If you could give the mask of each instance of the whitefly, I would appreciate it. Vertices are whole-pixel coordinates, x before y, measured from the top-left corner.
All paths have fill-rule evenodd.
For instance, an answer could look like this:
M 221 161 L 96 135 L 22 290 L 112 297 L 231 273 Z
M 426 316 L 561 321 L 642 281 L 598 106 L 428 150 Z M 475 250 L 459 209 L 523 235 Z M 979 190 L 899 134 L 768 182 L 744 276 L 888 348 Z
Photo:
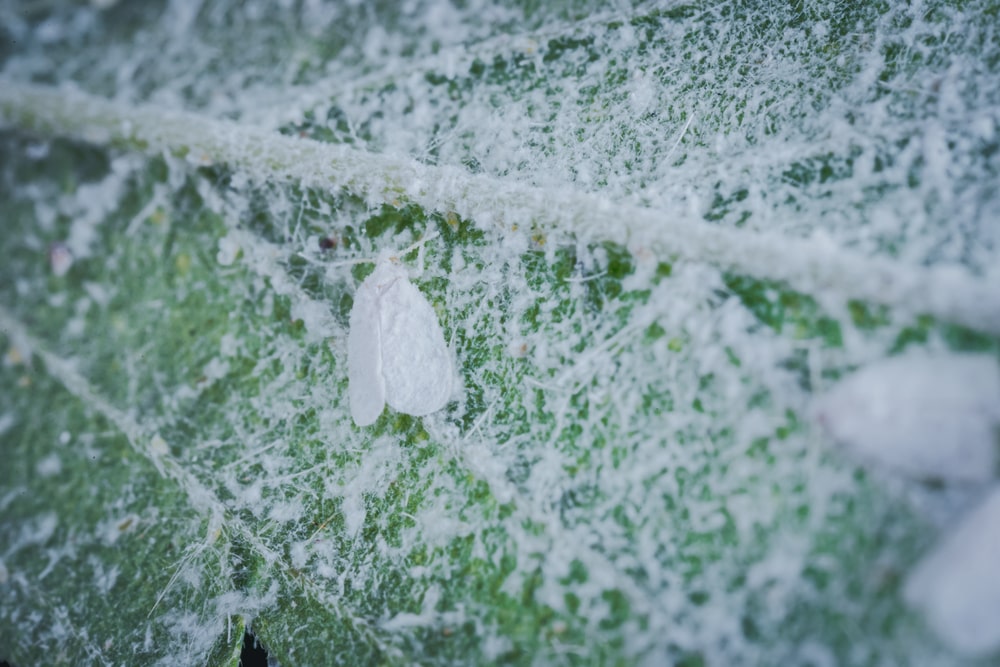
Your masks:
M 349 322 L 348 349 L 349 401 L 353 420 L 360 427 L 376 422 L 386 403 L 396 411 L 415 416 L 424 416 L 442 409 L 451 398 L 454 374 L 452 358 L 437 316 L 427 299 L 410 281 L 405 267 L 399 263 L 398 257 L 410 251 L 412 247 L 400 253 L 383 252 L 376 261 L 376 268 L 362 283 L 356 292 Z

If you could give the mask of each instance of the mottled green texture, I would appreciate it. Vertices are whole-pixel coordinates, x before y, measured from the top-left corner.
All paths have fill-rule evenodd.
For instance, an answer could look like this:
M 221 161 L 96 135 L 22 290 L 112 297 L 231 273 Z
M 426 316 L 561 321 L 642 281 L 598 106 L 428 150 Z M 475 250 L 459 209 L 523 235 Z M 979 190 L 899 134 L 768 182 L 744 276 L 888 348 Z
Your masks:
M 4 656 L 17 665 L 46 664 L 74 665 L 95 662 L 148 663 L 163 655 L 164 646 L 173 646 L 179 661 L 192 661 L 204 656 L 184 650 L 182 624 L 193 616 L 189 632 L 202 634 L 196 616 L 214 596 L 231 587 L 225 539 L 202 551 L 199 543 L 207 537 L 208 525 L 173 484 L 161 478 L 149 463 L 136 455 L 117 428 L 46 377 L 42 369 L 5 368 L 0 373 L 5 388 L 4 409 L 18 415 L 18 423 L 2 436 L 6 462 L 2 471 L 4 567 L 3 585 L 4 621 L 1 633 Z M 235 643 L 242 635 L 242 621 L 237 616 L 230 625 L 212 623 L 218 637 L 215 664 L 233 664 Z M 61 470 L 49 473 L 44 462 L 55 456 Z
M 947 320 L 950 305 L 901 288 L 875 303 L 857 297 L 882 290 L 830 267 L 873 266 L 947 295 L 946 270 L 960 270 L 958 283 L 988 295 L 996 137 L 977 126 L 996 93 L 984 87 L 1000 60 L 972 27 L 991 6 L 933 7 L 919 16 L 885 5 L 639 4 L 631 10 L 527 3 L 503 10 L 453 9 L 440 24 L 385 8 L 349 12 L 329 23 L 251 3 L 246 12 L 222 0 L 205 4 L 188 34 L 178 14 L 122 3 L 108 10 L 49 8 L 56 25 L 71 26 L 75 10 L 95 20 L 71 45 L 42 43 L 40 17 L 31 15 L 23 46 L 0 50 L 4 76 L 47 84 L 74 79 L 116 117 L 80 122 L 72 107 L 6 115 L 0 139 L 0 353 L 0 594 L 0 657 L 16 664 L 235 664 L 245 624 L 283 665 L 356 664 L 960 664 L 901 602 L 901 583 L 939 531 L 907 497 L 937 493 L 857 467 L 829 445 L 809 418 L 810 399 L 856 367 L 911 348 L 1000 352 L 997 335 Z M 423 419 L 386 411 L 371 428 L 356 428 L 347 409 L 346 334 L 354 291 L 378 254 L 436 233 L 422 250 L 399 258 L 435 309 L 456 359 L 461 386 L 446 409 Z M 938 78 L 979 54 L 986 53 L 954 109 L 934 107 Z M 47 255 L 54 242 L 80 250 L 66 276 L 54 276 Z M 936 170 L 933 147 L 917 147 L 929 129 L 943 132 L 947 169 Z M 783 271 L 803 247 L 829 262 L 812 271 Z M 593 216 L 545 213 L 549 195 Z M 130 133 L 161 120 L 165 146 Z M 738 254 L 743 238 L 771 248 L 766 257 Z M 968 320 L 993 321 L 958 293 Z M 345 145 L 319 176 L 302 171 Z M 700 242 L 670 236 L 678 230 L 710 230 Z M 383 49 L 355 47 L 384 28 Z M 962 209 L 966 223 L 952 224 L 949 206 Z M 175 103 L 189 113 L 165 123 Z

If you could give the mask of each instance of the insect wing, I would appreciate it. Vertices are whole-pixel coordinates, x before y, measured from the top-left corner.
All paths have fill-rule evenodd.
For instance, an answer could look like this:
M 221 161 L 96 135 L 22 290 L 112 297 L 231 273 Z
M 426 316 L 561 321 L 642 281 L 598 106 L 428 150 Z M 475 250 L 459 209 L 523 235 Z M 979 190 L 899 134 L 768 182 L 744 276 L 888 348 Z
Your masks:
M 416 416 L 429 414 L 443 408 L 451 396 L 453 373 L 451 357 L 435 312 L 424 296 L 403 276 L 385 288 L 378 300 L 381 326 L 381 352 L 386 402 L 397 411 Z
M 999 460 L 995 433 L 1000 424 L 1000 370 L 990 355 L 967 355 L 962 354 L 928 357 L 897 357 L 874 364 L 848 377 L 817 401 L 815 411 L 817 418 L 831 435 L 863 460 L 876 463 L 913 477 L 951 482 L 981 482 L 993 479 Z
M 383 377 L 379 319 L 379 299 L 375 285 L 369 279 L 363 282 L 356 292 L 349 320 L 348 349 L 348 368 L 349 384 L 348 391 L 352 418 L 358 426 L 370 425 L 379 417 L 385 406 L 385 385 Z
M 957 650 L 971 657 L 988 655 L 1000 649 L 1000 577 L 997 570 L 1000 563 L 1000 486 L 993 488 L 979 506 L 975 508 L 921 561 L 908 578 L 904 591 L 906 601 L 924 612 L 930 624 L 948 644 Z

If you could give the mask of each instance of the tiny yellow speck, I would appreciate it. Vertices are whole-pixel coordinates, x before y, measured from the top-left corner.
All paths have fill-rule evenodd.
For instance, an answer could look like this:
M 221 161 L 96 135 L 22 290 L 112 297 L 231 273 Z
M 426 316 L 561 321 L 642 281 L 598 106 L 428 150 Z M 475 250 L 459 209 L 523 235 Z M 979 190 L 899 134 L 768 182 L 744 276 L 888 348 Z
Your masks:
M 178 272 L 183 275 L 189 272 L 191 265 L 191 259 L 189 255 L 185 253 L 177 254 L 175 261 L 175 266 Z
M 30 376 L 26 375 L 22 375 L 18 380 L 18 386 L 24 388 L 30 386 L 32 383 Z
M 5 359 L 7 365 L 15 366 L 24 363 L 24 358 L 20 351 L 17 347 L 11 346 L 7 351 Z
M 452 229 L 457 230 L 459 226 L 459 218 L 457 214 L 453 212 L 448 212 L 446 215 L 446 222 Z

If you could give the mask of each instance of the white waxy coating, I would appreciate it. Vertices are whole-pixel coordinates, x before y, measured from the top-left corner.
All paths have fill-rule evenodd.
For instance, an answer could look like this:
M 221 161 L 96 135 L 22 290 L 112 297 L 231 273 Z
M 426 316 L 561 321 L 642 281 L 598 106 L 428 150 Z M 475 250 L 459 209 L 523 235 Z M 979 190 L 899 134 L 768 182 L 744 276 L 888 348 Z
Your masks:
M 365 426 L 374 422 L 381 413 L 386 402 L 397 411 L 416 416 L 428 415 L 444 407 L 451 395 L 453 373 L 451 357 L 435 313 L 425 297 L 409 281 L 404 268 L 394 263 L 388 254 L 379 258 L 375 270 L 358 288 L 350 316 L 350 329 L 348 339 L 349 393 L 352 417 L 357 425 Z
M 940 637 L 956 650 L 971 657 L 988 655 L 1000 649 L 1000 487 L 994 487 L 981 504 L 966 516 L 952 533 L 947 536 L 921 561 L 908 578 L 904 592 L 905 599 L 912 606 L 922 611 L 930 625 Z
M 816 402 L 814 415 L 834 439 L 864 461 L 882 465 L 918 479 L 937 479 L 948 482 L 987 482 L 996 475 L 999 462 L 997 434 L 1000 423 L 1000 369 L 992 356 L 952 354 L 928 357 L 903 356 L 890 359 L 866 367 L 842 381 Z

